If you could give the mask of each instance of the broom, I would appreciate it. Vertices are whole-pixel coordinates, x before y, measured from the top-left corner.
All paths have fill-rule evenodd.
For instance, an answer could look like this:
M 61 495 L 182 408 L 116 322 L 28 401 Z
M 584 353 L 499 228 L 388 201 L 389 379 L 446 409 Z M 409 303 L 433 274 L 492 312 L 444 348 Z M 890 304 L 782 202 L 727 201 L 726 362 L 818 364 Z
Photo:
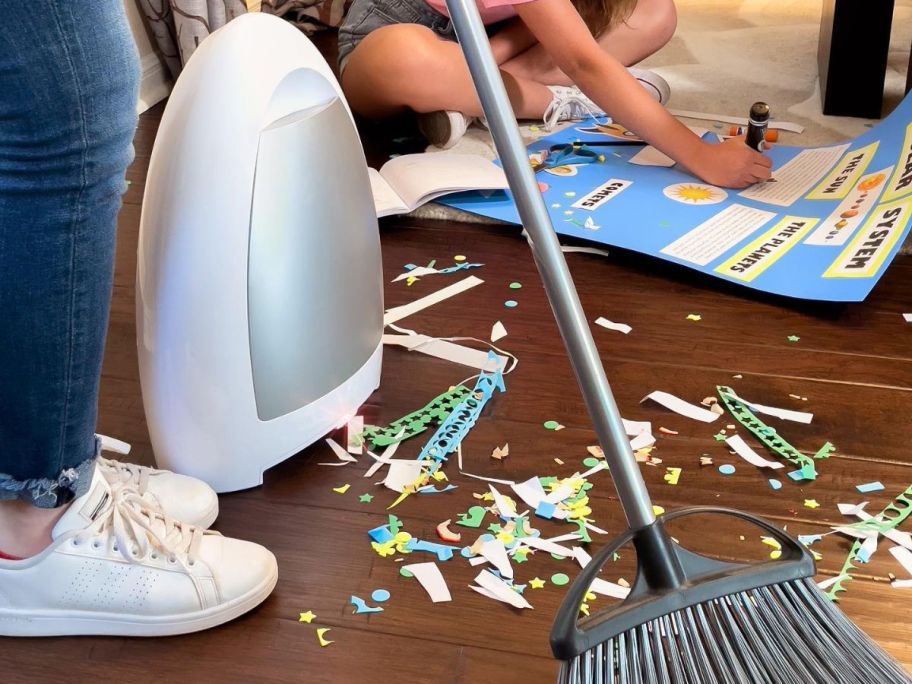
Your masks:
M 665 684 L 820 683 L 909 684 L 912 680 L 896 663 L 828 601 L 813 581 L 814 560 L 803 546 L 770 523 L 743 512 L 718 508 L 688 508 L 656 518 L 570 275 L 538 187 L 474 0 L 445 0 L 497 148 L 555 318 L 614 481 L 630 529 L 601 550 L 574 581 L 557 615 L 551 634 L 552 652 L 562 662 L 558 684 L 646 683 Z M 753 523 L 779 542 L 783 551 L 779 561 L 750 564 L 725 563 L 692 553 L 674 543 L 664 529 L 665 522 L 687 516 L 707 514 L 734 516 Z M 603 564 L 620 548 L 631 541 L 637 551 L 638 573 L 629 596 L 615 607 L 577 622 L 579 607 Z

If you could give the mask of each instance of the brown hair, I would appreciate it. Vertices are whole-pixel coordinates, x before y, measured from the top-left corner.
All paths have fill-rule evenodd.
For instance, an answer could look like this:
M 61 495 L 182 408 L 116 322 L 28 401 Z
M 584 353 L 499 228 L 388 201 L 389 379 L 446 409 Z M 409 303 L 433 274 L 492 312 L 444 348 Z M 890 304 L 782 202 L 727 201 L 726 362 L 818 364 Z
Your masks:
M 594 36 L 598 37 L 604 33 L 627 20 L 637 4 L 637 0 L 573 0 L 573 4 Z

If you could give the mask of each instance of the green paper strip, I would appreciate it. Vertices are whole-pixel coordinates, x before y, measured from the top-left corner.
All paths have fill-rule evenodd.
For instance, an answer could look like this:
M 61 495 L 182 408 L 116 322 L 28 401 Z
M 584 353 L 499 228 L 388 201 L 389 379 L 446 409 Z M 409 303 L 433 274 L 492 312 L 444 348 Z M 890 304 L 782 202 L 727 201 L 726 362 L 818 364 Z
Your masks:
M 912 484 L 905 491 L 900 494 L 877 515 L 870 519 L 848 526 L 854 528 L 864 530 L 874 530 L 881 534 L 896 528 L 912 514 Z M 854 563 L 857 554 L 863 543 L 863 539 L 858 539 L 853 544 L 841 569 L 838 581 L 831 586 L 825 595 L 832 601 L 838 601 L 837 594 L 846 591 L 844 584 L 853 579 L 849 571 L 858 568 Z
M 364 440 L 371 442 L 373 448 L 385 447 L 395 442 L 409 439 L 422 433 L 432 424 L 441 424 L 457 405 L 458 405 L 470 394 L 470 388 L 460 385 L 436 397 L 424 407 L 398 419 L 385 427 L 371 426 L 366 426 L 361 435 Z M 404 432 L 400 438 L 399 432 Z
M 717 386 L 717 391 L 722 401 L 735 419 L 755 435 L 768 449 L 781 458 L 797 466 L 804 480 L 816 480 L 817 474 L 814 459 L 803 454 L 779 436 L 775 429 L 765 424 L 754 415 L 744 403 L 736 399 L 731 388 L 724 386 Z

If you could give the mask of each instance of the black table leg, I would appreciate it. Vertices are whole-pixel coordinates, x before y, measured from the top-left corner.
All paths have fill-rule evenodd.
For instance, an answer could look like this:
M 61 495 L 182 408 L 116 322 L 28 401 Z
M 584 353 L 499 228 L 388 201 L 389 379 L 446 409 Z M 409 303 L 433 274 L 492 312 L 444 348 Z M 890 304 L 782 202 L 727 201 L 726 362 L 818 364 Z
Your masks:
M 856 0 L 824 0 L 818 50 L 818 62 L 823 110 L 823 114 L 872 118 L 880 118 L 894 5 L 894 0 L 875 0 L 869 3 Z

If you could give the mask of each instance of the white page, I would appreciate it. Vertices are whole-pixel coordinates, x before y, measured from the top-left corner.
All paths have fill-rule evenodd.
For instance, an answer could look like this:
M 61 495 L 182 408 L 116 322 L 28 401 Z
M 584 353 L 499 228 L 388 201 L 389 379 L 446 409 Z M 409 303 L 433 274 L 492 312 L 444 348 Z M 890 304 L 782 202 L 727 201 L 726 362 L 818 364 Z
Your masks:
M 829 147 L 805 149 L 780 167 L 773 169 L 772 176 L 776 182 L 759 182 L 740 192 L 741 197 L 780 206 L 789 206 L 812 190 L 842 157 L 850 145 L 845 144 Z
M 501 575 L 507 579 L 513 579 L 513 571 L 504 543 L 497 539 L 492 539 L 483 543 L 479 552 L 481 556 L 495 567 L 499 571 Z
M 739 204 L 732 204 L 708 219 L 660 250 L 662 254 L 702 266 L 707 265 L 759 229 L 777 215 L 773 212 L 769 212 Z
M 726 443 L 743 459 L 754 466 L 762 468 L 780 469 L 784 467 L 784 463 L 765 459 L 754 451 L 743 439 L 740 435 L 734 435 L 726 438 Z
M 651 400 L 680 415 L 696 420 L 707 423 L 711 423 L 718 419 L 720 415 L 708 410 L 685 401 L 669 393 L 662 391 L 653 391 L 641 400 L 641 403 L 647 400 Z
M 402 566 L 402 568 L 410 572 L 427 592 L 434 603 L 451 601 L 452 599 L 445 580 L 438 566 L 433 561 Z
M 627 435 L 630 437 L 635 437 L 645 432 L 651 434 L 652 430 L 652 424 L 648 421 L 634 421 L 621 418 Z
M 379 172 L 410 210 L 441 195 L 464 190 L 492 190 L 505 189 L 509 186 L 503 170 L 491 161 L 478 155 L 447 153 L 419 153 L 399 156 L 384 164 Z
M 433 293 L 407 304 L 388 309 L 384 315 L 384 326 L 389 325 L 442 301 L 483 283 L 483 280 L 475 276 L 468 276 L 462 280 L 447 286 Z
M 376 169 L 369 168 L 368 172 L 376 213 L 378 217 L 396 214 L 408 213 L 409 209 L 389 184 Z

